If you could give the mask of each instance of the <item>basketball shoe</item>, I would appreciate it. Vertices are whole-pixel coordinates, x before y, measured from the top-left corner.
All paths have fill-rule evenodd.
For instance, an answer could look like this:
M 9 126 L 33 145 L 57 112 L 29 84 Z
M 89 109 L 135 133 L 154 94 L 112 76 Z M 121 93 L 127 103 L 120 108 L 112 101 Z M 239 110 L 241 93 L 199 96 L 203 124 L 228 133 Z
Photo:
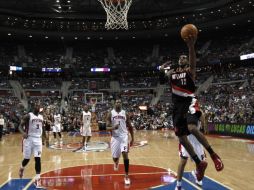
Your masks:
M 224 166 L 224 165 L 220 157 L 215 153 L 214 153 L 210 155 L 212 156 L 211 157 L 214 163 L 216 170 L 219 171 L 223 170 Z
M 207 163 L 206 161 L 201 161 L 196 167 L 196 176 L 198 181 L 201 181 L 203 179 L 205 172 L 206 169 L 208 164 Z
M 131 181 L 130 183 L 130 178 L 127 176 L 125 176 L 124 181 L 125 185 L 130 185 Z
M 19 171 L 19 177 L 22 178 L 24 173 L 24 168 L 20 168 Z
M 202 186 L 202 180 L 200 181 L 198 181 L 196 175 L 196 171 L 192 171 L 191 173 L 195 180 L 195 182 L 197 185 Z
M 34 182 L 34 184 L 36 188 L 43 188 L 41 184 L 41 179 L 39 178 L 40 179 L 36 179 Z

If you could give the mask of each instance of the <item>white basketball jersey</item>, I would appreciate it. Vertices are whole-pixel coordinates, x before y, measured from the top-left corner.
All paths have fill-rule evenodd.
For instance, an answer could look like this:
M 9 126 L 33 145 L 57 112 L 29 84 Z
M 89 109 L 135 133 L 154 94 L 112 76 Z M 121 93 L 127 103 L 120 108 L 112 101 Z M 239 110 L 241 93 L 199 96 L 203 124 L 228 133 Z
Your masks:
M 82 114 L 83 115 L 82 118 L 83 122 L 83 126 L 89 127 L 91 123 L 91 112 L 89 111 L 87 112 L 83 111 Z
M 4 126 L 5 122 L 4 119 L 1 118 L 0 121 L 0 126 Z
M 119 128 L 116 130 L 112 130 L 112 136 L 114 136 L 115 137 L 128 135 L 128 130 L 126 124 L 126 112 L 123 110 L 122 109 L 120 113 L 117 112 L 113 109 L 111 112 L 111 120 L 112 126 L 116 126 L 114 125 L 119 124 Z
M 60 125 L 61 123 L 61 115 L 59 114 L 55 115 L 54 116 L 54 125 Z
M 27 132 L 28 136 L 35 137 L 41 137 L 42 133 L 43 120 L 43 116 L 39 114 L 37 115 L 39 116 L 34 115 L 31 111 L 29 114 L 29 117 L 30 115 L 28 130 Z

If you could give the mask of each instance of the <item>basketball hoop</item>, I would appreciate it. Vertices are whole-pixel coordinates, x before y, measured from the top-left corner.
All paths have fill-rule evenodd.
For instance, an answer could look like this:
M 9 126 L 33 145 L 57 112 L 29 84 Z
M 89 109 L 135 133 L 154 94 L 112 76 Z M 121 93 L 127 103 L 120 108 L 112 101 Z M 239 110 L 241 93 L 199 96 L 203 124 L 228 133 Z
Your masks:
M 128 29 L 128 25 L 127 18 L 128 11 L 132 3 L 132 0 L 98 0 L 101 4 L 105 11 L 107 15 L 107 20 L 105 26 L 105 27 L 107 30 L 120 29 Z

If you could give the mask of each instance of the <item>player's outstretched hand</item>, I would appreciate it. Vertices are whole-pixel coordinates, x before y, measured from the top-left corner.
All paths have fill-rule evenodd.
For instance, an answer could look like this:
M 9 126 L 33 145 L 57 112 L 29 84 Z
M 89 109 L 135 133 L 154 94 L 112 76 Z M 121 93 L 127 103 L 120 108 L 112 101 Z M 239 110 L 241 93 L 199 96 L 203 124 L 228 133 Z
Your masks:
M 197 36 L 192 36 L 190 35 L 189 37 L 184 39 L 184 40 L 188 47 L 191 47 L 195 45 L 197 38 Z
M 172 63 L 172 61 L 168 61 L 164 63 L 159 67 L 159 70 L 162 70 L 166 68 L 170 67 L 170 66 Z

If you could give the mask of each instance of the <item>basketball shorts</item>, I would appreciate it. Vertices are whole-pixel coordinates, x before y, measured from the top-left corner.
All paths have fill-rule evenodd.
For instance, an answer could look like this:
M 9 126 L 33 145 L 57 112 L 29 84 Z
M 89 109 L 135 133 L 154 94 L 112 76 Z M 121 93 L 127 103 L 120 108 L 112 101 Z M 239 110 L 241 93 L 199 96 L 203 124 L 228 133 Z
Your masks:
M 23 153 L 23 157 L 26 159 L 30 159 L 32 154 L 35 156 L 33 157 L 41 157 L 42 149 L 42 140 L 39 136 L 38 138 L 34 137 L 28 137 L 27 139 L 23 139 L 23 150 L 22 148 Z
M 61 132 L 61 124 L 57 124 L 59 125 L 54 125 L 53 128 L 53 132 Z
M 91 127 L 89 126 L 83 126 L 80 128 L 80 132 L 81 136 L 92 136 Z
M 197 125 L 201 114 L 198 102 L 196 98 L 189 97 L 187 98 L 182 98 L 180 102 L 179 100 L 175 102 L 174 101 L 173 116 L 173 123 L 175 131 L 175 134 L 178 136 L 189 135 L 190 133 L 188 129 L 188 124 L 193 124 Z
M 194 137 L 196 136 L 190 135 L 187 137 L 190 142 L 191 143 L 193 147 L 195 152 L 199 158 L 200 160 L 204 160 L 205 158 L 205 152 L 203 147 L 201 143 L 199 143 L 199 141 Z M 179 144 L 179 156 L 183 158 L 189 158 L 190 156 L 186 149 L 185 149 L 183 145 Z
M 124 135 L 126 136 L 113 137 L 112 135 L 111 142 L 111 149 L 112 157 L 114 158 L 118 158 L 120 157 L 122 152 L 129 152 L 129 148 L 128 135 Z

